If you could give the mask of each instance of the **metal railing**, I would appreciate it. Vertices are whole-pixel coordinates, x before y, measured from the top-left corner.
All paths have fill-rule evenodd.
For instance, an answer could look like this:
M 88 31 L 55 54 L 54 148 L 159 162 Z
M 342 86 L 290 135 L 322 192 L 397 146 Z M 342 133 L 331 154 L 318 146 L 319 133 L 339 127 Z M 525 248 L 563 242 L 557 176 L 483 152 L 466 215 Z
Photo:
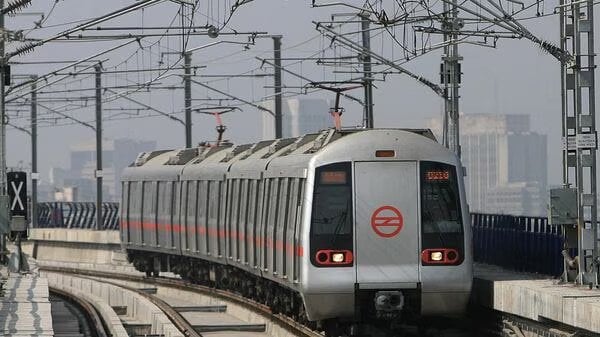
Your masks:
M 563 258 L 561 254 L 563 243 L 563 239 L 559 227 L 548 225 L 547 218 L 474 213 L 470 215 L 473 232 L 473 248 L 475 261 L 499 266 L 516 271 L 537 273 L 555 276 L 561 275 L 563 270 Z M 74 228 L 108 230 L 119 230 L 119 203 L 103 203 L 104 221 L 101 227 L 96 227 L 96 208 L 94 202 L 47 202 L 38 204 L 38 228 Z
M 547 218 L 473 213 L 471 217 L 473 235 L 474 261 L 500 266 L 504 268 L 522 272 L 531 272 L 554 276 L 560 276 L 563 271 L 563 258 L 561 254 L 563 243 L 563 239 L 558 226 L 553 226 L 548 224 Z
M 96 205 L 92 202 L 45 202 L 37 204 L 38 220 L 37 224 L 39 228 L 75 228 L 105 230 L 119 230 L 119 203 L 102 203 L 103 222 L 100 226 L 96 226 Z

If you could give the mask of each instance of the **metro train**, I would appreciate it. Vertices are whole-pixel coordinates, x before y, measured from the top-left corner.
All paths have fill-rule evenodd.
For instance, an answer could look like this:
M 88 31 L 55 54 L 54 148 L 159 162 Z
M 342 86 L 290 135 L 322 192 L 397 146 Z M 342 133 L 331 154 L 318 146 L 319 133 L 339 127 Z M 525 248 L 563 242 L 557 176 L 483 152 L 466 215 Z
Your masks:
M 171 271 L 190 281 L 233 290 L 270 306 L 274 312 L 286 314 L 313 327 L 323 329 L 328 336 L 363 335 L 360 330 L 366 323 L 389 327 L 404 322 L 439 316 L 459 316 L 465 312 L 472 284 L 472 260 L 471 233 L 461 163 L 455 155 L 437 142 L 430 130 L 386 129 L 335 130 L 331 129 L 295 138 L 262 141 L 254 144 L 210 146 L 143 153 L 122 174 L 121 238 L 129 259 L 140 271 L 156 276 L 162 271 Z

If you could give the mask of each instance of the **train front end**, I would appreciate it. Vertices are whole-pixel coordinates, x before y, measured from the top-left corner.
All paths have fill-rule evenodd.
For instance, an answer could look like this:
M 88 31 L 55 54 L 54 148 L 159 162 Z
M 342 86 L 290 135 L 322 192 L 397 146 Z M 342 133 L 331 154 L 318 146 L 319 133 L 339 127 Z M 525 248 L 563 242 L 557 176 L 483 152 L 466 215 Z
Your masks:
M 335 321 L 335 325 L 363 321 L 387 323 L 419 319 L 429 316 L 456 316 L 464 313 L 469 298 L 472 279 L 471 235 L 461 166 L 456 156 L 436 142 L 419 134 L 398 130 L 371 130 L 346 136 L 332 143 L 311 161 L 312 176 L 307 183 L 312 187 L 307 213 L 305 241 L 310 246 L 304 271 L 303 295 L 308 315 L 312 320 Z

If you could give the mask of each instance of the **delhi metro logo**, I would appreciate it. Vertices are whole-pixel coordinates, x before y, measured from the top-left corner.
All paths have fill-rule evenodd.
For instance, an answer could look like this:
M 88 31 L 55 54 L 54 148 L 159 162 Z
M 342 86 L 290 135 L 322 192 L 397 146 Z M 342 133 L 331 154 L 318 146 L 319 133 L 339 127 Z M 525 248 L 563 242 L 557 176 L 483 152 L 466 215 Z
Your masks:
M 371 225 L 375 233 L 380 236 L 384 238 L 390 238 L 394 237 L 400 233 L 403 227 L 403 217 L 401 212 L 396 208 L 392 206 L 387 205 L 380 207 L 374 211 L 371 217 Z

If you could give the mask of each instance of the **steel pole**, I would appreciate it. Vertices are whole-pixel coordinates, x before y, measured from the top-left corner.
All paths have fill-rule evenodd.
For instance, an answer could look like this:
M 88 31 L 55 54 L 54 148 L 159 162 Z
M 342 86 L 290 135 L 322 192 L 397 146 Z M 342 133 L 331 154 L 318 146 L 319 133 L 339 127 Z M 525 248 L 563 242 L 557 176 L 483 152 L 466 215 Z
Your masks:
M 185 116 L 185 144 L 186 148 L 192 148 L 192 106 L 191 83 L 191 52 L 184 52 L 184 94 Z
M 454 152 L 457 156 L 461 157 L 459 123 L 459 94 L 461 71 L 460 62 L 462 58 L 458 53 L 458 35 L 463 23 L 458 17 L 457 1 L 453 0 L 452 3 L 444 2 L 444 15 L 442 23 L 442 28 L 444 32 L 444 55 L 442 56 L 441 75 L 441 83 L 444 89 L 444 109 L 443 142 L 445 146 Z
M 274 61 L 275 65 L 274 74 L 275 113 L 275 138 L 283 138 L 282 130 L 283 126 L 282 115 L 282 82 L 281 59 L 281 36 L 273 36 L 274 48 Z
M 102 71 L 100 63 L 94 67 L 96 73 L 95 77 L 96 89 L 95 93 L 96 97 L 96 123 L 95 127 L 96 133 L 96 161 L 97 165 L 96 170 L 97 189 L 96 212 L 96 224 L 95 229 L 102 229 L 103 220 L 102 207 L 103 196 L 102 193 L 103 182 L 102 161 L 102 98 L 101 73 Z
M 5 97 L 5 87 L 4 83 L 5 73 L 5 66 L 6 62 L 5 57 L 5 38 L 8 34 L 4 34 L 5 27 L 4 14 L 0 14 L 0 29 L 2 32 L 2 36 L 0 36 L 0 116 L 0 188 L 0 208 L 2 209 L 2 213 L 6 212 L 6 218 L 0 220 L 6 222 L 1 224 L 0 225 L 0 262 L 5 263 L 6 239 L 6 235 L 9 231 L 10 221 L 8 196 L 6 187 L 7 183 L 6 170 L 6 120 Z M 0 8 L 4 8 L 5 2 L 4 0 L 0 0 Z
M 36 91 L 37 86 L 36 82 L 37 80 L 37 76 L 32 76 L 33 82 L 31 88 L 32 89 L 31 96 L 31 154 L 32 158 L 31 179 L 32 184 L 31 205 L 31 228 L 37 228 L 37 187 L 39 176 L 37 164 L 37 89 Z
M 363 124 L 366 128 L 374 128 L 373 103 L 373 99 L 372 68 L 370 52 L 371 51 L 370 34 L 370 27 L 369 14 L 364 12 L 361 16 L 362 40 L 363 48 L 366 52 L 361 55 L 363 62 L 363 81 L 365 102 Z
M 563 60 L 561 64 L 561 84 L 563 155 L 563 185 L 576 189 L 577 219 L 574 225 L 562 226 L 565 237 L 565 249 L 577 249 L 578 264 L 575 276 L 565 264 L 563 279 L 581 284 L 598 285 L 598 254 L 599 246 L 597 210 L 597 141 L 595 107 L 595 80 L 593 2 L 570 2 L 560 0 L 561 47 L 575 57 L 572 62 Z

